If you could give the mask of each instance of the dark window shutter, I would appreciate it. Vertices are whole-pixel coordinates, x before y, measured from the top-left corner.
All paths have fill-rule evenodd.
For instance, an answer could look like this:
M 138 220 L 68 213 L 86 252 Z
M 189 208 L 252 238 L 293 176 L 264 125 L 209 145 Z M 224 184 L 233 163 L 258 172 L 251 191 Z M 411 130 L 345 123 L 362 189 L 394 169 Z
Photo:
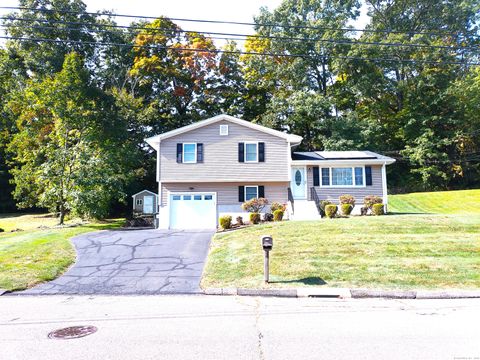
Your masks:
M 240 162 L 244 162 L 244 143 L 238 143 L 238 161 Z
M 239 193 L 238 191 L 239 195 L 239 202 L 243 202 L 242 203 L 245 201 L 245 197 L 244 186 L 240 186 L 238 187 Z
M 365 166 L 365 171 L 366 181 L 365 181 L 367 186 L 371 186 L 372 184 L 372 170 L 371 166 Z
M 177 143 L 177 163 L 182 163 L 182 159 L 183 145 L 182 143 Z
M 264 162 L 265 160 L 265 143 L 263 142 L 259 142 L 258 145 L 258 161 L 260 162 Z
M 261 198 L 265 198 L 265 193 L 264 186 L 258 186 L 258 197 Z
M 318 186 L 320 185 L 319 176 L 319 168 L 318 166 L 314 166 L 313 169 L 313 184 L 314 186 Z
M 203 155 L 203 143 L 197 143 L 197 163 L 203 163 L 204 156 Z

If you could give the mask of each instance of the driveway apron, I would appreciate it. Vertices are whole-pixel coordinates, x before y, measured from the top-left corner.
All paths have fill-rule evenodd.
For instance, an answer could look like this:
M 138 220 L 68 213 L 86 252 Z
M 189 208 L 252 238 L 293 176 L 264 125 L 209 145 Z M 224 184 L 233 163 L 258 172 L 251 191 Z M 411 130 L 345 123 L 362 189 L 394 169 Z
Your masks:
M 80 235 L 72 239 L 77 252 L 77 259 L 75 264 L 62 276 L 55 280 L 22 292 L 22 294 L 153 294 L 193 294 L 200 293 L 199 284 L 213 231 L 173 230 L 150 230 L 126 230 L 104 231 Z

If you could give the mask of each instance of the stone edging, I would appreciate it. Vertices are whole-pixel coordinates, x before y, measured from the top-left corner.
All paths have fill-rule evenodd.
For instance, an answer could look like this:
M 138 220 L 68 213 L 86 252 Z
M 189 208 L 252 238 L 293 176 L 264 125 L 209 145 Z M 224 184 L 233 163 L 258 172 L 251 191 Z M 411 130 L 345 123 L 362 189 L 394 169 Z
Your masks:
M 405 291 L 370 289 L 357 289 L 335 288 L 302 288 L 280 289 L 258 289 L 236 288 L 210 288 L 204 289 L 204 294 L 209 295 L 227 295 L 250 296 L 284 297 L 299 298 L 309 297 L 328 298 L 355 298 L 359 299 L 366 298 L 407 299 L 453 299 L 480 298 L 480 290 L 411 290 Z

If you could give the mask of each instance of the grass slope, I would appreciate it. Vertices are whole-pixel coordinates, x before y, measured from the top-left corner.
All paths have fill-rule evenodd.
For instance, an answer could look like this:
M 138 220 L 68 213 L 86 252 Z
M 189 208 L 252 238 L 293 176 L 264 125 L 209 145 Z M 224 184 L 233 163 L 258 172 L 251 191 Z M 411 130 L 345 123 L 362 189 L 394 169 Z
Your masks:
M 400 195 L 389 197 L 391 211 L 407 213 L 425 212 L 417 215 L 400 214 L 377 217 L 356 217 L 316 221 L 269 223 L 215 236 L 212 243 L 202 282 L 202 287 L 277 287 L 315 285 L 338 287 L 363 287 L 393 289 L 432 288 L 480 288 L 480 214 L 478 207 L 480 190 Z M 262 234 L 271 234 L 274 238 L 274 247 L 271 257 L 271 277 L 273 284 L 263 285 L 263 252 L 258 242 Z M 444 207 L 443 202 L 452 205 Z
M 0 233 L 0 288 L 8 290 L 19 290 L 31 287 L 41 282 L 53 280 L 60 275 L 74 262 L 76 253 L 69 239 L 74 236 L 87 232 L 118 227 L 123 224 L 123 220 L 113 220 L 108 222 L 94 223 L 68 228 L 55 228 L 43 230 L 34 230 L 11 233 Z M 8 222 L 12 228 L 32 229 L 32 223 L 27 222 L 39 215 L 24 215 L 20 217 L 0 219 L 3 227 Z M 42 226 L 47 226 L 43 221 Z M 39 225 L 35 224 L 34 229 Z
M 480 188 L 473 190 L 451 191 L 436 192 L 414 193 L 398 195 L 390 195 L 388 199 L 389 201 L 389 211 L 396 213 L 414 213 L 459 214 L 480 214 Z

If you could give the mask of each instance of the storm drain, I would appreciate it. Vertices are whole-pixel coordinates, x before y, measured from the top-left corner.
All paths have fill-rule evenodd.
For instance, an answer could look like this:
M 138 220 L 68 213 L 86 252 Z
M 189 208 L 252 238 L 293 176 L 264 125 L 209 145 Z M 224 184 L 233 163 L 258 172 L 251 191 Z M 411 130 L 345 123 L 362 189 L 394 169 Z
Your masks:
M 49 333 L 48 336 L 51 339 L 72 339 L 84 337 L 94 333 L 98 330 L 95 326 L 74 326 L 55 330 Z

